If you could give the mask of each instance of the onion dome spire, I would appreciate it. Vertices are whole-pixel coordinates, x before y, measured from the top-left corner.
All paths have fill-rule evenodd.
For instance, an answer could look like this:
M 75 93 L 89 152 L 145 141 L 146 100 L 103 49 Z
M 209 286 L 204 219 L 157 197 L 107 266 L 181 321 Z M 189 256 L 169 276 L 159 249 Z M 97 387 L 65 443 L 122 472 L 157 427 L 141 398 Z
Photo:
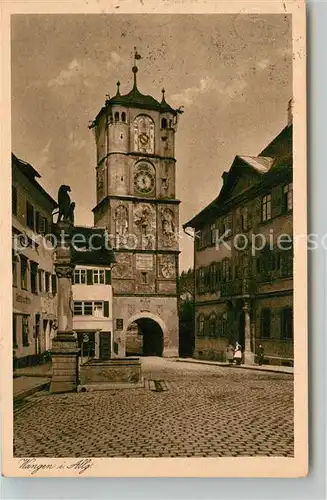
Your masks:
M 137 51 L 136 47 L 134 47 L 134 64 L 132 70 L 132 71 L 134 75 L 134 81 L 133 90 L 137 90 L 137 79 L 136 74 L 137 76 L 138 69 L 136 65 L 137 64 L 136 61 L 142 59 L 142 57 Z

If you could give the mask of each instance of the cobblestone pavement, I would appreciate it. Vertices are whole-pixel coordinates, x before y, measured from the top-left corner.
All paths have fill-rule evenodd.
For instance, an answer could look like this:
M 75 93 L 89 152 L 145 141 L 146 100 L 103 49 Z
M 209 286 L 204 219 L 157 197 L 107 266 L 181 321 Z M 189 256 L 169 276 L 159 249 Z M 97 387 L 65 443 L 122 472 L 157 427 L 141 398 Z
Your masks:
M 15 414 L 14 431 L 15 457 L 39 456 L 58 457 L 114 457 L 249 456 L 293 456 L 293 375 L 277 374 L 223 367 L 183 363 L 157 358 L 143 358 L 143 364 L 146 383 L 144 388 L 54 395 L 43 392 L 30 397 L 26 408 Z

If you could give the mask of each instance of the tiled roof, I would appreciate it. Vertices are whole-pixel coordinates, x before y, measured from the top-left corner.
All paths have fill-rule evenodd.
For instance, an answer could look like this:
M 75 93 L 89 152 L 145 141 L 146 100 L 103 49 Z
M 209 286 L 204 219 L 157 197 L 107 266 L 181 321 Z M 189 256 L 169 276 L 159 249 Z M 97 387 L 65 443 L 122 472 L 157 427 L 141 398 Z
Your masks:
M 128 107 L 132 107 L 156 110 L 162 112 L 166 111 L 170 112 L 175 115 L 177 112 L 163 99 L 161 103 L 151 96 L 149 95 L 145 95 L 139 92 L 138 88 L 134 85 L 133 89 L 127 94 L 121 96 L 119 92 L 113 97 L 105 102 L 108 105 L 120 105 Z
M 201 221 L 207 219 L 215 214 L 219 208 L 224 207 L 226 203 L 226 197 L 230 188 L 233 184 L 233 178 L 229 183 L 229 177 L 234 167 L 239 170 L 241 167 L 237 161 L 239 159 L 254 169 L 255 173 L 263 175 L 257 184 L 263 187 L 268 185 L 276 176 L 286 175 L 286 170 L 292 169 L 292 126 L 286 126 L 258 156 L 237 155 L 228 173 L 224 172 L 225 177 L 223 185 L 217 197 L 193 217 L 193 218 L 183 225 L 184 228 L 189 227 L 193 227 Z M 253 188 L 251 185 L 244 193 Z
M 12 167 L 16 167 L 29 181 L 33 185 L 37 188 L 37 189 L 52 205 L 54 210 L 58 205 L 57 203 L 47 192 L 39 183 L 35 178 L 41 178 L 41 175 L 28 163 L 18 158 L 12 153 Z

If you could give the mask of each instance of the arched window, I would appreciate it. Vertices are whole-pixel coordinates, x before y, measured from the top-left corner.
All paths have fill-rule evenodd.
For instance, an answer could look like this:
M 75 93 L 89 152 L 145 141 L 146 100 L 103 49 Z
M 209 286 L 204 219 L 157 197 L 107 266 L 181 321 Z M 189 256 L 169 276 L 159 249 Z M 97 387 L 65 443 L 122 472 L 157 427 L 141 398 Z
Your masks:
M 124 112 L 122 112 L 121 118 L 122 122 L 126 122 L 126 113 Z
M 115 121 L 119 121 L 119 112 L 115 112 L 114 117 Z
M 202 314 L 198 316 L 198 336 L 204 336 L 204 317 Z
M 217 324 L 217 318 L 215 313 L 212 313 L 209 318 L 209 337 L 214 337 L 216 336 Z
M 167 127 L 167 120 L 166 118 L 162 118 L 161 123 L 161 127 L 162 129 L 166 129 Z

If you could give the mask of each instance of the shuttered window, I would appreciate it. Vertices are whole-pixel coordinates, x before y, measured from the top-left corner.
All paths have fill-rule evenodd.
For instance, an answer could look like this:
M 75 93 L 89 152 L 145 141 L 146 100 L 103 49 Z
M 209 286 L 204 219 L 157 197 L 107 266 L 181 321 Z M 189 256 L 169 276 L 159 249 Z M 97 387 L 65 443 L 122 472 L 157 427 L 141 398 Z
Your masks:
M 104 284 L 105 282 L 105 274 L 104 270 L 95 269 L 94 271 L 93 269 L 93 284 Z
M 111 271 L 108 269 L 75 269 L 73 283 L 75 284 L 79 284 L 96 285 L 100 284 L 104 285 L 111 285 Z
M 80 315 L 85 316 L 93 316 L 98 318 L 105 317 L 109 317 L 109 301 L 74 301 L 74 315 L 76 316 Z

